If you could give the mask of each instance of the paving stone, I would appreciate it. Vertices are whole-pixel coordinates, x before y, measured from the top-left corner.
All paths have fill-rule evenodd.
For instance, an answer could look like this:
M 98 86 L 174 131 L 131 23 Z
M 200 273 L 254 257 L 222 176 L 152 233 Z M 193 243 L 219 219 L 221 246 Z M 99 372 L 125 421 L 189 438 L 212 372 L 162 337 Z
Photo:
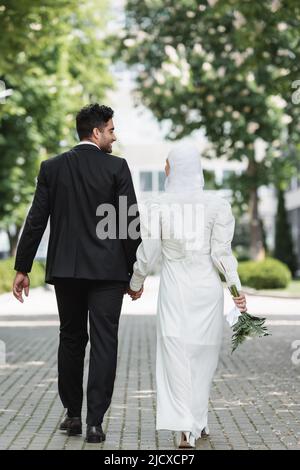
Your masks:
M 64 413 L 57 392 L 57 356 L 58 334 L 57 326 L 19 327 L 2 327 L 0 339 L 6 342 L 7 364 L 0 367 L 1 400 L 0 405 L 0 449 L 16 449 L 115 450 L 122 449 L 173 450 L 175 445 L 175 434 L 170 431 L 155 431 L 156 392 L 155 387 L 155 315 L 126 315 L 121 318 L 119 338 L 118 368 L 112 404 L 106 415 L 103 424 L 108 440 L 98 445 L 86 444 L 84 435 L 71 438 L 57 429 Z M 212 385 L 209 414 L 210 437 L 197 442 L 197 450 L 226 449 L 300 449 L 300 400 L 299 379 L 300 365 L 293 364 L 291 360 L 292 351 L 291 345 L 299 333 L 292 326 L 271 326 L 272 334 L 269 338 L 245 342 L 232 356 L 230 350 L 230 329 L 225 327 L 223 344 L 218 368 Z M 87 378 L 88 354 L 87 349 L 85 383 Z M 82 410 L 85 423 L 86 402 Z

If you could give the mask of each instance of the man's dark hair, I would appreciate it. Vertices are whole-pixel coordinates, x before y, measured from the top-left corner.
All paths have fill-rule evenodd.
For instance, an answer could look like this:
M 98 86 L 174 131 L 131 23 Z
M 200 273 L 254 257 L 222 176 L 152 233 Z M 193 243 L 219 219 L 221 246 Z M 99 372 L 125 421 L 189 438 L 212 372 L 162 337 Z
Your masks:
M 108 121 L 113 117 L 114 112 L 111 108 L 104 105 L 100 105 L 96 103 L 97 104 L 91 104 L 84 107 L 77 113 L 76 118 L 76 127 L 79 138 L 81 140 L 85 138 L 90 137 L 94 128 L 103 128 Z

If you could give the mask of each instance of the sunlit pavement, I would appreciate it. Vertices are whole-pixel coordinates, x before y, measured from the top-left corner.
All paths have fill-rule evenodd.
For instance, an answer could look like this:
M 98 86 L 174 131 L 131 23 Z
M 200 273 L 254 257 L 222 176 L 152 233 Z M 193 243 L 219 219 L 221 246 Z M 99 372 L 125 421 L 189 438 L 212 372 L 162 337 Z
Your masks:
M 42 288 L 32 289 L 29 298 L 21 305 L 10 294 L 0 295 L 0 337 L 2 349 L 0 353 L 0 449 L 174 449 L 174 434 L 167 431 L 155 432 L 155 312 L 159 278 L 149 278 L 146 283 L 143 298 L 133 303 L 127 295 L 124 300 L 120 328 L 118 369 L 113 401 L 104 423 L 107 434 L 106 443 L 99 445 L 85 444 L 84 436 L 68 438 L 64 433 L 57 430 L 63 411 L 57 393 L 57 377 L 56 362 L 59 325 L 53 288 L 46 289 Z M 211 437 L 197 442 L 197 449 L 300 449 L 300 299 L 282 299 L 248 296 L 248 310 L 252 313 L 266 316 L 272 336 L 262 339 L 249 340 L 231 356 L 230 349 L 230 328 L 225 324 L 223 345 L 219 365 L 212 388 L 209 418 Z M 225 290 L 225 312 L 233 306 L 229 293 Z

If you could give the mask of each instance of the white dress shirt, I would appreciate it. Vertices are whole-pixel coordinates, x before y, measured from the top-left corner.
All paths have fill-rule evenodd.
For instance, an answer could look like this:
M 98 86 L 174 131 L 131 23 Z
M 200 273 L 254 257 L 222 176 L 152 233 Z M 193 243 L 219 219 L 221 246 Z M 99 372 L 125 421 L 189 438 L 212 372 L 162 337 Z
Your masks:
M 101 148 L 96 144 L 93 142 L 84 140 L 82 141 L 81 141 L 77 144 L 76 145 L 88 144 L 96 146 L 99 150 Z

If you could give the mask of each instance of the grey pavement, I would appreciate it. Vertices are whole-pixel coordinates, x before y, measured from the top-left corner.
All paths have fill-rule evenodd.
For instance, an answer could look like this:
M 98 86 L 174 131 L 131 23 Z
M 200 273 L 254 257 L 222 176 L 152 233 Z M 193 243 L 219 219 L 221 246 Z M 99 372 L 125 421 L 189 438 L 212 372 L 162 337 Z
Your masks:
M 105 449 L 110 450 L 123 449 L 174 450 L 174 433 L 167 431 L 155 432 L 155 409 L 156 405 L 155 382 L 155 317 L 150 310 L 156 290 L 156 283 L 145 304 L 125 301 L 120 325 L 118 367 L 112 404 L 105 418 L 104 427 L 107 434 L 106 443 L 98 445 L 84 443 L 84 436 L 68 437 L 57 428 L 64 413 L 57 392 L 57 372 L 56 365 L 58 338 L 58 324 L 52 292 L 41 289 L 31 293 L 34 304 L 33 313 L 27 311 L 20 313 L 10 310 L 8 297 L 0 296 L 0 339 L 6 348 L 6 358 L 0 361 L 0 449 Z M 223 344 L 219 364 L 212 387 L 209 414 L 210 437 L 197 441 L 197 450 L 222 449 L 300 449 L 300 317 L 300 310 L 290 310 L 286 300 L 286 312 L 281 313 L 271 306 L 268 321 L 272 336 L 265 338 L 246 341 L 232 356 L 230 350 L 230 328 L 225 324 Z M 87 409 L 84 405 L 83 418 Z

